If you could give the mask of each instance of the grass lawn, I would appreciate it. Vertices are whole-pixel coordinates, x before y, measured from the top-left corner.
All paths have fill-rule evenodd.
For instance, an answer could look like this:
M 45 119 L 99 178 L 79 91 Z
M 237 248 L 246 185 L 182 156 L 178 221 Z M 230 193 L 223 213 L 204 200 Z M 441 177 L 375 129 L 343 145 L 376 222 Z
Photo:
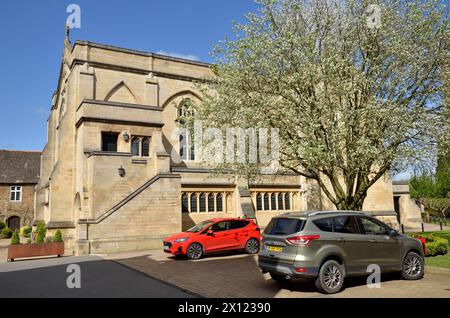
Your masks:
M 426 257 L 425 260 L 425 265 L 430 266 L 437 267 L 441 267 L 450 269 L 450 253 L 445 254 L 447 255 L 443 255 L 432 257 Z
M 450 253 L 445 254 L 447 255 L 443 255 L 431 257 L 426 257 L 425 260 L 425 264 L 428 266 L 441 267 L 450 269 Z M 450 249 L 450 230 L 445 230 L 447 231 L 437 231 L 418 233 L 414 233 L 425 237 L 431 234 L 436 237 L 441 237 L 448 240 L 449 242 L 449 251 Z M 409 233 L 407 234 L 411 234 L 413 233 Z

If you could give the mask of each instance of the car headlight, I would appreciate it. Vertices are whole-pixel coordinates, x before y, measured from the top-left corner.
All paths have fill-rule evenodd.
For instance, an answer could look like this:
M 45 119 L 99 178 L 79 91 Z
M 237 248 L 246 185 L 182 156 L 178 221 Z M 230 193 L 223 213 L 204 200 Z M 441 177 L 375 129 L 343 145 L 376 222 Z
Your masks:
M 174 242 L 179 243 L 184 242 L 189 239 L 186 237 L 184 238 L 179 238 L 174 240 Z

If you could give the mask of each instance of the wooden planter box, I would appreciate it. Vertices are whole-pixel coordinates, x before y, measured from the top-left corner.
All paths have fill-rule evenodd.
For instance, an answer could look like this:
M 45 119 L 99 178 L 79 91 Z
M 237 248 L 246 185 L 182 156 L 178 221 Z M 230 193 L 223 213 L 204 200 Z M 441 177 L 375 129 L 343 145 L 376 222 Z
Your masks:
M 8 260 L 14 261 L 14 259 L 19 258 L 24 258 L 42 256 L 47 256 L 56 255 L 59 257 L 64 254 L 64 242 L 59 242 L 57 243 L 28 244 L 14 245 L 8 246 Z

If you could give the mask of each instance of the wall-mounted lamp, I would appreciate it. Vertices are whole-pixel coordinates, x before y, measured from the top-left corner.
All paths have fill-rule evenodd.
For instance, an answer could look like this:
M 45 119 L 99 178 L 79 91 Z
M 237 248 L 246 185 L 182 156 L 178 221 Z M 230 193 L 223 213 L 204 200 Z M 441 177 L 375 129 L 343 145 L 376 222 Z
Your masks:
M 125 171 L 125 170 L 121 165 L 119 169 L 118 167 L 118 172 L 120 177 L 124 177 L 126 172 Z
M 125 142 L 128 142 L 130 140 L 130 136 L 126 131 L 123 135 L 123 138 Z

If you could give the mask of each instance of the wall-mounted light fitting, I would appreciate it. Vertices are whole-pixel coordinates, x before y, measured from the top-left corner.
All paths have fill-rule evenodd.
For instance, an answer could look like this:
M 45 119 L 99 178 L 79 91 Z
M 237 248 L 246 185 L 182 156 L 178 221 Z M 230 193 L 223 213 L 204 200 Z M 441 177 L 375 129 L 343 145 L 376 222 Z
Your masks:
M 123 166 L 120 166 L 120 168 L 118 168 L 118 172 L 120 177 L 124 177 L 126 172 L 125 173 L 125 168 L 124 170 Z

